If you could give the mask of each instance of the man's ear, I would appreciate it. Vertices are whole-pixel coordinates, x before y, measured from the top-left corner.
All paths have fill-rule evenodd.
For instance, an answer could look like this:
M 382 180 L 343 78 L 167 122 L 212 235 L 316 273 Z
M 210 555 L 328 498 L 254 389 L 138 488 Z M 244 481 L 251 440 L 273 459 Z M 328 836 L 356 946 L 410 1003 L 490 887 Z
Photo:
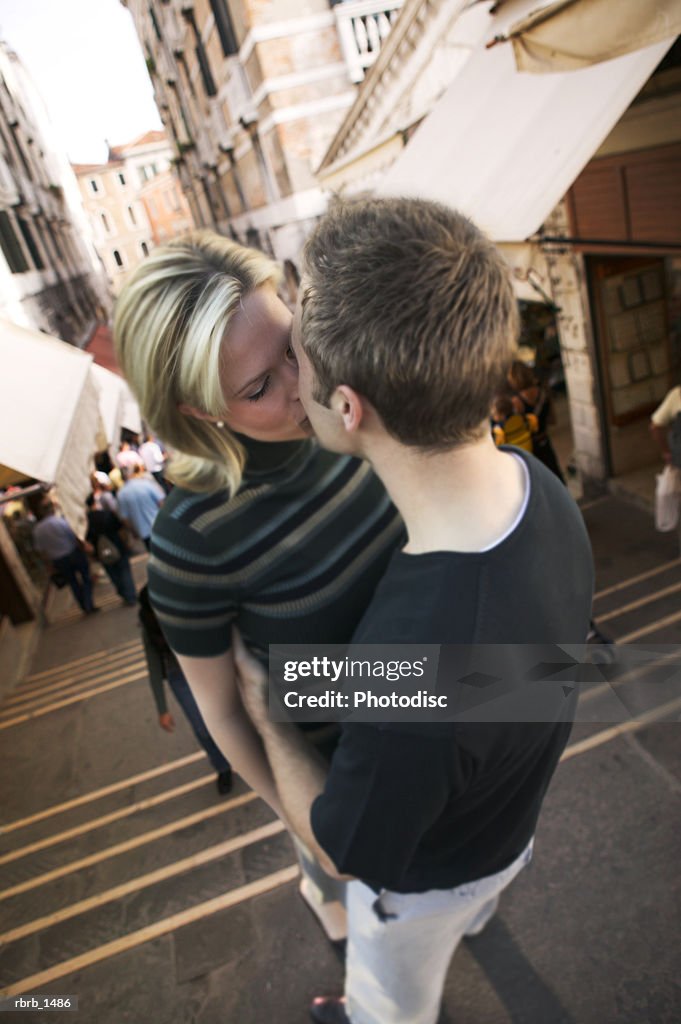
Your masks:
M 339 385 L 331 396 L 330 407 L 341 416 L 344 428 L 348 434 L 355 433 L 361 425 L 364 417 L 364 400 L 354 389 L 345 385 Z
M 219 422 L 219 418 L 196 408 L 186 403 L 178 403 L 178 411 L 183 414 L 202 420 L 209 421 L 215 423 Z

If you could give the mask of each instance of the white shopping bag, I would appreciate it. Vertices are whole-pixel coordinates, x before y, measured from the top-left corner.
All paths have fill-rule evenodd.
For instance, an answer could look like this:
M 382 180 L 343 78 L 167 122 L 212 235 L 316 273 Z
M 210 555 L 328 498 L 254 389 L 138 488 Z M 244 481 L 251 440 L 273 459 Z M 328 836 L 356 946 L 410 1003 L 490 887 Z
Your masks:
M 681 508 L 681 476 L 677 468 L 668 464 L 661 473 L 656 476 L 655 509 L 655 525 L 657 530 L 661 532 L 671 531 L 678 525 Z

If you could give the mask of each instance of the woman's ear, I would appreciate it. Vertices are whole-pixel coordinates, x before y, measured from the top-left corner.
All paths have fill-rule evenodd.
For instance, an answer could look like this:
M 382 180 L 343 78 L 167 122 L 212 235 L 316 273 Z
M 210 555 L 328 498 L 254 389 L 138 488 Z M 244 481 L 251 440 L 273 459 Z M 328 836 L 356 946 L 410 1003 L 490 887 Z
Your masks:
M 178 403 L 178 411 L 183 414 L 201 420 L 209 421 L 215 423 L 221 422 L 219 417 L 212 415 L 185 403 Z

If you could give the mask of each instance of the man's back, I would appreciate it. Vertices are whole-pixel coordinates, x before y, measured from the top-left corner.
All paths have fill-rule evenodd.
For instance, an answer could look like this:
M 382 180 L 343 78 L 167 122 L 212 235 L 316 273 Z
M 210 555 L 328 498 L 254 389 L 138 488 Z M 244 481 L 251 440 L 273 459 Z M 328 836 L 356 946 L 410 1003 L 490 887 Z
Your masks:
M 159 445 L 154 441 L 149 440 L 143 443 L 139 449 L 139 454 L 143 461 L 148 472 L 153 473 L 160 472 L 163 468 L 164 461 L 162 451 Z
M 140 537 L 147 538 L 150 534 L 152 525 L 159 508 L 164 498 L 163 492 L 156 482 L 145 477 L 135 476 L 124 485 L 118 496 L 118 501 L 121 514 L 131 522 Z
M 65 556 L 77 547 L 78 541 L 76 536 L 64 517 L 52 513 L 39 520 L 33 528 L 33 538 L 35 547 L 52 560 Z
M 519 721 L 520 715 L 489 714 L 482 691 L 473 691 L 481 709 L 467 722 L 367 725 L 347 725 L 336 754 L 324 796 L 313 808 L 314 831 L 339 868 L 380 886 L 405 893 L 452 887 L 501 871 L 519 855 L 532 837 L 543 797 L 570 732 L 576 696 L 557 695 L 548 721 Z M 579 644 L 585 641 L 590 616 L 593 580 L 590 546 L 579 512 L 562 484 L 533 457 L 517 452 L 528 470 L 528 502 L 514 528 L 487 551 L 471 553 L 436 551 L 418 555 L 396 553 L 353 640 L 358 643 L 434 643 L 446 645 L 531 644 Z M 446 678 L 449 652 L 442 648 L 439 679 Z

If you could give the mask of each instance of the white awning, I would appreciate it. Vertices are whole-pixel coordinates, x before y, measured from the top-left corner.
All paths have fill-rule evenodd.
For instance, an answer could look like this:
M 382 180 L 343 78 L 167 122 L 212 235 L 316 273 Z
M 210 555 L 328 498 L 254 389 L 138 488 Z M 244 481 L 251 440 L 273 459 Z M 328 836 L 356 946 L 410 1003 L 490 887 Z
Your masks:
M 100 444 L 99 451 L 111 444 L 117 450 L 119 445 L 124 395 L 125 384 L 121 378 L 105 368 L 93 363 L 91 370 L 99 392 L 99 405 L 105 436 L 105 443 Z
M 102 436 L 98 389 L 91 371 L 92 357 L 61 341 L 3 320 L 0 324 L 0 365 L 2 369 L 2 383 L 0 387 L 0 465 L 20 474 L 57 485 L 60 504 L 67 519 L 79 535 L 83 536 L 85 520 L 84 503 L 90 489 L 89 478 L 93 455 Z
M 142 422 L 140 408 L 129 387 L 126 381 L 122 379 L 123 387 L 123 402 L 121 414 L 121 426 L 136 434 L 140 434 L 142 430 Z
M 539 73 L 572 70 L 615 58 L 661 41 L 672 39 L 681 32 L 681 3 L 677 0 L 610 0 L 555 0 L 550 6 L 534 12 L 512 26 L 498 41 L 511 40 L 518 70 Z
M 512 48 L 502 44 L 486 50 L 485 44 L 494 33 L 492 18 L 471 46 L 471 56 L 387 173 L 377 193 L 381 195 L 409 195 L 439 200 L 466 213 L 496 241 L 524 241 L 536 232 L 605 139 L 671 45 L 673 38 L 612 60 L 574 71 L 545 75 L 522 74 L 516 70 Z
M 139 435 L 142 427 L 139 407 L 124 378 L 95 363 L 92 366 L 92 372 L 99 391 L 99 404 L 105 435 L 97 450 L 112 446 L 114 453 L 118 450 L 122 427 Z
M 500 243 L 498 247 L 509 265 L 511 272 L 511 278 L 516 296 L 520 300 L 547 304 L 552 302 L 549 271 L 544 254 L 537 244 L 527 242 L 520 244 Z

